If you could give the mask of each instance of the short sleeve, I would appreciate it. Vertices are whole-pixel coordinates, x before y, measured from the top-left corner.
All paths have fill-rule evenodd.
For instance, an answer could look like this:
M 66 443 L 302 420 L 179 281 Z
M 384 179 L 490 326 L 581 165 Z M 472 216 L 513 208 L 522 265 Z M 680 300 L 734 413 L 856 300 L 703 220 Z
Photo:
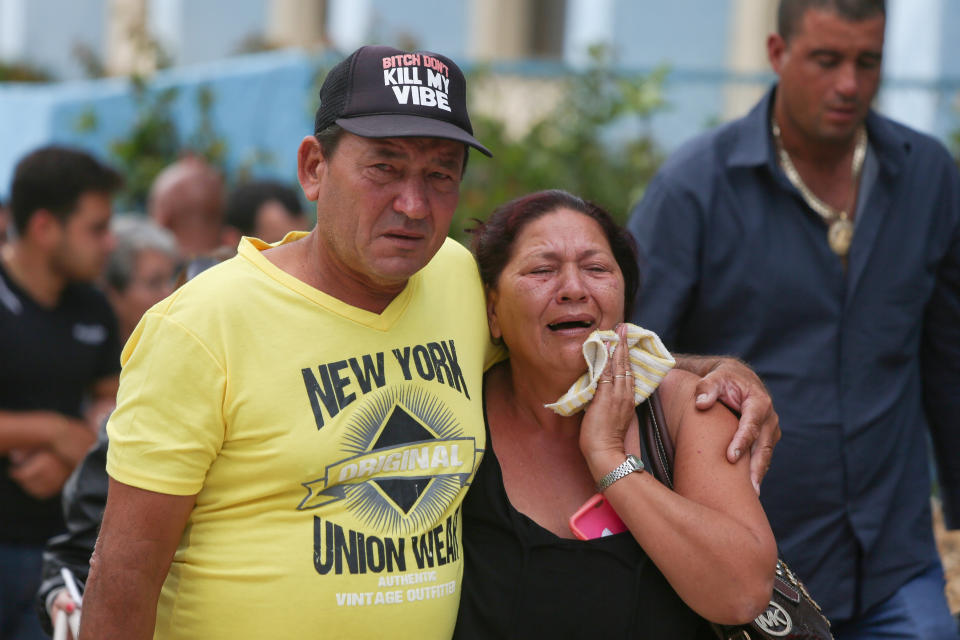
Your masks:
M 123 364 L 116 408 L 107 426 L 110 443 L 107 458 L 107 471 L 115 480 L 143 489 L 174 495 L 193 495 L 200 491 L 208 469 L 220 450 L 225 432 L 223 409 L 225 386 L 225 369 L 206 345 L 190 330 L 162 313 L 153 311 L 145 315 L 124 348 L 121 360 Z

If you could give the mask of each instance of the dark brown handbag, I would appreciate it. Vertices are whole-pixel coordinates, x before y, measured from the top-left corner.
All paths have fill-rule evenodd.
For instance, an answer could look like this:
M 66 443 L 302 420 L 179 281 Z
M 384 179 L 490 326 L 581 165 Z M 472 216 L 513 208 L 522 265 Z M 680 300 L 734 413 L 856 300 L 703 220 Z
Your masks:
M 778 559 L 775 571 L 773 593 L 768 607 L 753 622 L 743 625 L 729 626 L 710 623 L 718 637 L 724 640 L 833 640 L 829 622 L 823 615 L 819 606 L 810 596 L 804 586 L 782 559 Z M 649 457 L 651 473 L 663 484 L 673 490 L 673 469 L 674 451 L 657 390 L 646 401 L 640 426 L 640 437 Z

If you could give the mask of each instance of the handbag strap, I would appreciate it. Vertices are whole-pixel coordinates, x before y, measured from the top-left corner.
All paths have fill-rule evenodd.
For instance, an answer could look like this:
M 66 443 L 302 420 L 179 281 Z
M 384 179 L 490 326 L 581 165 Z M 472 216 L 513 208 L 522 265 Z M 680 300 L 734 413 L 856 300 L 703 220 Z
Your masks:
M 648 453 L 650 460 L 650 472 L 661 482 L 673 490 L 673 472 L 674 448 L 663 411 L 658 388 L 649 397 L 641 407 L 642 420 L 639 428 L 641 444 Z M 811 602 L 819 614 L 820 607 L 810 596 L 803 585 L 784 562 L 778 559 L 777 569 L 774 578 L 774 589 L 792 603 L 797 604 L 801 601 L 801 595 Z M 718 625 L 713 625 L 720 637 L 728 637 L 720 629 Z
M 655 389 L 640 408 L 642 416 L 639 427 L 639 433 L 641 440 L 641 444 L 649 456 L 651 471 L 658 480 L 669 488 L 673 489 L 673 471 L 674 447 L 667 426 L 659 394 L 659 389 Z
M 673 489 L 673 472 L 674 448 L 663 411 L 658 388 L 649 397 L 640 408 L 643 417 L 639 429 L 642 447 L 647 451 L 650 459 L 650 470 L 654 477 L 669 488 Z M 782 576 L 778 573 L 775 577 L 775 587 L 786 597 L 795 603 L 800 601 L 800 593 L 793 585 L 799 581 L 791 574 Z

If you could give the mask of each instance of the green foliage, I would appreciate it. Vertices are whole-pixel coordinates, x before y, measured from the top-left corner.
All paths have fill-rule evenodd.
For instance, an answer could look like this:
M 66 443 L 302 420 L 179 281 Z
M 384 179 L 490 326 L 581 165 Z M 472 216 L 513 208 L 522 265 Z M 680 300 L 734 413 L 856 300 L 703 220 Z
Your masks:
M 234 170 L 232 178 L 233 183 L 238 184 L 251 181 L 255 179 L 255 168 L 277 165 L 277 160 L 273 152 L 260 148 L 253 148 L 244 155 L 237 164 Z
M 950 146 L 956 163 L 959 169 L 960 167 L 960 128 L 956 128 L 950 135 Z
M 276 50 L 282 48 L 281 45 L 260 33 L 251 33 L 242 39 L 239 44 L 235 49 L 234 53 L 238 55 L 244 55 Z
M 179 144 L 176 126 L 172 113 L 173 104 L 180 92 L 176 87 L 151 92 L 147 80 L 136 75 L 131 78 L 132 94 L 136 111 L 136 119 L 127 137 L 112 141 L 110 151 L 126 178 L 126 183 L 119 199 L 124 208 L 144 210 L 149 187 L 158 173 L 178 157 Z
M 23 62 L 0 62 L 0 82 L 49 82 L 53 80 L 52 76 L 46 71 L 42 69 Z
M 196 91 L 196 106 L 199 118 L 197 128 L 182 143 L 173 113 L 174 104 L 179 95 L 179 88 L 153 89 L 143 77 L 133 76 L 131 80 L 136 117 L 128 136 L 111 142 L 110 150 L 119 168 L 126 177 L 126 183 L 119 197 L 120 207 L 143 211 L 152 181 L 163 169 L 183 155 L 189 153 L 202 157 L 214 166 L 223 167 L 227 153 L 227 141 L 217 133 L 213 124 L 212 111 L 215 100 L 214 92 L 204 85 Z M 96 127 L 95 114 L 82 114 L 76 126 Z
M 105 65 L 100 55 L 89 45 L 83 42 L 78 42 L 73 45 L 72 50 L 74 58 L 79 66 L 83 69 L 84 73 L 87 78 L 101 78 L 107 76 Z
M 99 126 L 99 118 L 97 113 L 93 108 L 89 108 L 82 112 L 75 120 L 73 127 L 74 131 L 81 134 L 94 132 Z
M 227 141 L 217 133 L 212 116 L 212 112 L 215 101 L 215 94 L 209 86 L 201 86 L 197 89 L 196 98 L 196 104 L 198 111 L 199 121 L 196 129 L 186 142 L 185 147 L 194 153 L 203 156 L 207 161 L 216 166 L 223 167 L 225 163 L 227 154 Z
M 460 205 L 450 233 L 462 241 L 472 219 L 485 219 L 496 206 L 525 193 L 548 188 L 562 188 L 601 205 L 622 222 L 664 158 L 649 132 L 649 117 L 664 106 L 662 91 L 667 69 L 660 69 L 648 75 L 616 73 L 605 50 L 597 48 L 593 53 L 591 65 L 582 72 L 557 80 L 562 86 L 562 97 L 550 112 L 519 137 L 508 135 L 505 122 L 497 118 L 473 115 L 476 137 L 495 153 L 491 161 L 473 151 L 461 191 Z M 488 78 L 488 71 L 472 73 L 468 82 L 474 93 Z
M 960 126 L 955 126 L 948 135 L 946 142 L 958 168 L 960 168 Z M 960 92 L 956 92 L 952 98 L 953 104 L 954 123 L 960 116 Z

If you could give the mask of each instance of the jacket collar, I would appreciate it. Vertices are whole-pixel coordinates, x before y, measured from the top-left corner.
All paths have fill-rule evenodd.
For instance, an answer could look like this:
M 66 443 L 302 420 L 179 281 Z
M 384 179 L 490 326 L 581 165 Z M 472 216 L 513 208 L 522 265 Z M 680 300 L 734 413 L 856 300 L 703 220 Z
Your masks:
M 747 115 L 735 124 L 735 135 L 732 147 L 727 159 L 727 167 L 754 167 L 768 165 L 773 169 L 776 165 L 775 157 L 769 122 L 776 85 L 767 91 L 763 97 L 750 111 Z
M 732 146 L 727 158 L 727 167 L 754 167 L 767 165 L 772 172 L 779 172 L 770 127 L 770 116 L 777 85 L 773 85 L 745 117 L 735 123 L 735 135 Z M 901 131 L 896 128 L 886 119 L 876 113 L 871 108 L 865 120 L 870 143 L 878 159 L 881 173 L 896 175 L 901 169 L 910 150 L 910 143 Z

